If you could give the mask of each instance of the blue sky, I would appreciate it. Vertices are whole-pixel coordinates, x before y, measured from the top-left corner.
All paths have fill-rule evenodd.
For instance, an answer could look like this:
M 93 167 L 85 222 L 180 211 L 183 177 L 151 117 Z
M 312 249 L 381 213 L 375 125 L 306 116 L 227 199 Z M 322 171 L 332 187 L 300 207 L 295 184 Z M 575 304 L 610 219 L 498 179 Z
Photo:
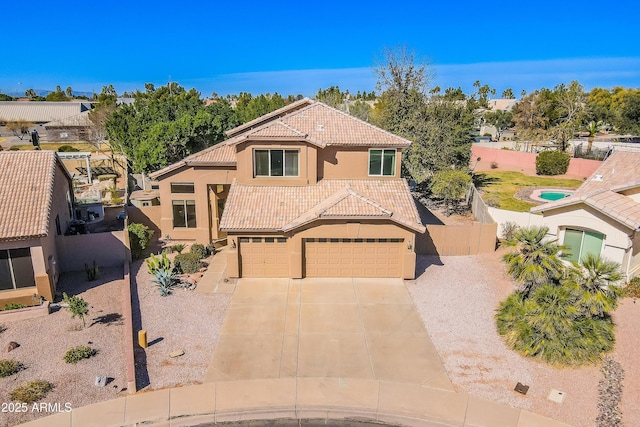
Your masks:
M 588 1 L 413 1 L 243 1 L 106 1 L 98 2 L 69 0 L 64 2 L 33 1 L 26 4 L 13 1 L 3 5 L 3 58 L 0 64 L 0 91 L 7 92 L 72 86 L 75 91 L 100 91 L 102 85 L 112 83 L 118 92 L 142 89 L 145 82 L 164 85 L 169 79 L 189 88 L 194 87 L 204 95 L 246 92 L 314 95 L 317 89 L 335 85 L 351 91 L 374 89 L 375 79 L 371 70 L 381 49 L 405 44 L 431 62 L 436 76 L 434 84 L 444 88 L 454 86 L 472 92 L 472 83 L 478 79 L 501 91 L 510 86 L 516 93 L 578 79 L 586 88 L 622 86 L 640 88 L 640 33 L 636 21 L 640 13 L 640 2 L 634 0 Z

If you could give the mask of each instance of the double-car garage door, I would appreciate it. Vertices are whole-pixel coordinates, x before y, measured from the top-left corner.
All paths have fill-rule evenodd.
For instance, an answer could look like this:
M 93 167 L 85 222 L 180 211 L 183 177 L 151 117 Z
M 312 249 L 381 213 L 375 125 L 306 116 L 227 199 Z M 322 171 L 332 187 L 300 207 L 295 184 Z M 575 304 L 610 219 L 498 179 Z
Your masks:
M 317 239 L 305 239 L 304 247 L 305 277 L 402 277 L 402 263 L 401 259 L 403 239 L 354 239 L 321 238 Z
M 402 277 L 402 247 L 405 239 L 395 238 L 360 238 L 356 239 L 338 238 L 304 238 L 303 259 L 304 267 L 303 276 L 311 277 Z M 290 277 L 290 257 L 287 239 L 274 237 L 243 237 L 239 238 L 241 258 L 241 277 Z

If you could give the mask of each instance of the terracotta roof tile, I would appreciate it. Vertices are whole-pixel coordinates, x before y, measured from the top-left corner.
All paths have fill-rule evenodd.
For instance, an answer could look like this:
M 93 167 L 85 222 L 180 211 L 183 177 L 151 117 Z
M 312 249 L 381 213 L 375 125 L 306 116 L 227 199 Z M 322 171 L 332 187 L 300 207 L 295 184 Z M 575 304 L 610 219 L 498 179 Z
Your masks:
M 236 149 L 224 143 L 218 143 L 218 144 L 191 155 L 173 164 L 154 172 L 148 175 L 153 179 L 157 179 L 163 175 L 184 166 L 196 165 L 211 166 L 219 165 L 223 166 L 236 164 Z
M 411 145 L 411 141 L 400 137 L 320 102 L 312 101 L 310 105 L 276 118 L 271 121 L 241 133 L 228 140 L 227 144 L 233 145 L 253 138 L 272 137 L 288 137 L 300 140 L 305 140 L 320 146 L 335 145 L 339 146 L 404 147 Z
M 49 219 L 56 169 L 56 153 L 52 151 L 1 151 L 0 156 L 0 219 L 0 241 L 23 240 L 46 236 L 48 232 Z
M 232 184 L 220 225 L 221 230 L 251 230 L 282 231 L 292 229 L 321 217 L 373 217 L 386 218 L 421 232 L 425 231 L 405 180 L 322 180 L 317 185 L 299 186 L 255 186 L 238 184 L 235 180 Z

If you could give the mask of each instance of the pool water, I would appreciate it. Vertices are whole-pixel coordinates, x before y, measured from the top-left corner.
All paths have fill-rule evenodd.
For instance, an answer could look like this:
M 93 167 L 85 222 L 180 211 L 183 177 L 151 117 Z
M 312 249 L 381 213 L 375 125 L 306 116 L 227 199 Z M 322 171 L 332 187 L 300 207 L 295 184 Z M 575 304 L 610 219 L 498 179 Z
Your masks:
M 546 200 L 553 201 L 559 200 L 570 196 L 571 194 L 570 193 L 554 191 L 544 191 L 540 193 L 539 197 Z

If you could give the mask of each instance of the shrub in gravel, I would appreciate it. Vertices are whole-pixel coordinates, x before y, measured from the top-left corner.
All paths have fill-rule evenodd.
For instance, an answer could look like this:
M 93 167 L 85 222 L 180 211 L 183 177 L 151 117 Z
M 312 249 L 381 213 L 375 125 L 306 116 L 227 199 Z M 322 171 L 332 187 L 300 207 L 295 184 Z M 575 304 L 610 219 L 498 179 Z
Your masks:
M 153 253 L 150 258 L 146 260 L 147 267 L 150 274 L 155 275 L 157 271 L 162 270 L 171 270 L 171 262 L 167 255 L 167 251 L 163 251 L 161 256 L 156 257 Z
M 622 426 L 622 414 L 619 406 L 622 396 L 622 381 L 624 378 L 624 370 L 618 362 L 611 358 L 605 357 L 602 364 L 601 371 L 604 377 L 598 384 L 598 415 L 596 419 L 596 427 L 615 427 Z
M 7 377 L 16 373 L 22 368 L 22 365 L 18 362 L 14 360 L 8 359 L 2 359 L 0 362 L 0 377 Z
M 193 244 L 190 249 L 190 253 L 193 253 L 197 255 L 201 259 L 205 258 L 209 255 L 208 254 L 207 250 L 204 245 L 200 244 Z
M 640 298 L 640 277 L 635 277 L 625 285 L 622 289 L 621 296 L 635 299 Z
M 584 316 L 584 312 L 578 307 L 583 293 L 577 285 L 544 285 L 531 292 L 527 298 L 520 292 L 514 293 L 501 303 L 496 314 L 497 329 L 509 347 L 525 356 L 534 357 L 552 365 L 567 366 L 577 366 L 598 363 L 601 359 L 603 354 L 611 351 L 615 342 L 613 321 L 607 316 L 599 318 Z
M 53 389 L 53 385 L 47 381 L 39 380 L 33 380 L 13 390 L 10 394 L 11 400 L 18 401 L 24 403 L 32 403 L 44 398 L 49 391 Z
M 187 245 L 180 243 L 173 245 L 170 248 L 172 252 L 177 252 L 180 254 L 181 254 L 183 250 L 187 247 Z
M 192 274 L 197 272 L 204 267 L 204 263 L 202 263 L 200 258 L 197 254 L 193 253 L 186 253 L 184 254 L 178 254 L 175 258 L 174 262 L 177 269 L 181 272 L 185 274 Z
M 520 227 L 517 223 L 509 221 L 507 221 L 501 225 L 501 230 L 503 238 L 506 241 L 514 241 L 515 239 L 515 234 L 520 228 Z
M 81 359 L 87 359 L 97 354 L 96 350 L 88 346 L 82 345 L 83 346 L 78 346 L 70 348 L 67 350 L 64 356 L 65 363 L 77 364 Z
M 86 326 L 85 321 L 85 315 L 89 313 L 88 304 L 83 298 L 76 296 L 68 296 L 65 291 L 63 294 L 63 300 L 67 305 L 66 309 L 71 313 L 72 318 L 78 317 L 81 318 L 84 328 Z
M 178 281 L 178 280 L 172 269 L 160 269 L 155 272 L 155 278 L 151 281 L 156 284 L 161 296 L 167 296 L 171 293 L 171 289 L 175 287 Z

